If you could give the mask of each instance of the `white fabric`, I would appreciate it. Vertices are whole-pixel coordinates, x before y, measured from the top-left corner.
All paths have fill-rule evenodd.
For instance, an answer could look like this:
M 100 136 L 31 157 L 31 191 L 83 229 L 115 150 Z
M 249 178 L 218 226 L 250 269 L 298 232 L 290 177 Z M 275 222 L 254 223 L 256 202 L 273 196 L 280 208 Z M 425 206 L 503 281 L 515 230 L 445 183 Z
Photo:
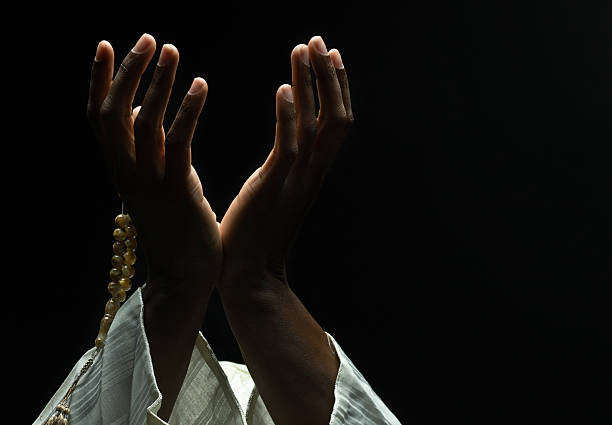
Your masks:
M 70 425 L 229 425 L 261 425 L 274 424 L 245 365 L 224 361 L 219 362 L 204 336 L 200 333 L 196 341 L 187 374 L 168 423 L 156 416 L 161 404 L 161 395 L 156 382 L 143 320 L 143 302 L 139 287 L 119 310 L 108 333 L 104 350 L 97 356 L 94 363 L 81 380 L 73 394 L 71 404 Z M 387 408 L 331 335 L 327 334 L 341 361 L 335 386 L 335 400 L 329 425 L 352 424 L 401 424 Z M 76 364 L 62 385 L 35 421 L 33 425 L 42 425 L 52 413 L 85 363 L 96 349 L 90 349 Z

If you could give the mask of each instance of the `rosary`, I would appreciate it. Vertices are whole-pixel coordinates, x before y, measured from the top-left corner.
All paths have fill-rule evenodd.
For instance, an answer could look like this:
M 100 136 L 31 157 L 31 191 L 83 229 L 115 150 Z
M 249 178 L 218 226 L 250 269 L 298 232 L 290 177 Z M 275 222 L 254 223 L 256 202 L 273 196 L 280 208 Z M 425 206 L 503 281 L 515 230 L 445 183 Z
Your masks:
M 126 300 L 126 294 L 131 288 L 131 279 L 134 275 L 134 265 L 136 261 L 135 250 L 137 246 L 136 238 L 137 233 L 129 214 L 124 214 L 122 204 L 122 213 L 116 216 L 115 223 L 117 227 L 112 234 L 115 240 L 113 247 L 113 255 L 111 259 L 110 282 L 108 286 L 108 292 L 112 295 L 105 307 L 105 313 L 100 323 L 99 332 L 95 340 L 96 350 L 91 358 L 87 361 L 50 418 L 46 421 L 45 425 L 67 425 L 70 412 L 69 408 L 71 396 L 82 376 L 86 373 L 93 363 L 96 357 L 104 347 L 105 340 L 114 318 L 122 302 Z

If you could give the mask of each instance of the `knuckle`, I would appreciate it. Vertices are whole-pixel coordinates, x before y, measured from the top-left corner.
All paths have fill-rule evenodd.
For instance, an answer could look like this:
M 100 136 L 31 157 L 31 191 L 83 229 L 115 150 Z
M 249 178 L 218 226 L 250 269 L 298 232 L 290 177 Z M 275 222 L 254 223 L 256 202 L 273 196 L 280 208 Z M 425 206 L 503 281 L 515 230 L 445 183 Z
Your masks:
M 99 113 L 101 118 L 105 121 L 109 120 L 117 115 L 115 110 L 110 103 L 106 102 L 104 102 L 100 109 Z
M 117 72 L 117 76 L 121 78 L 133 78 L 142 74 L 143 70 L 141 70 L 140 62 L 143 60 L 143 56 L 130 52 L 123 60 L 120 64 Z
M 288 122 L 295 122 L 297 118 L 297 114 L 295 108 L 292 107 L 287 110 L 284 119 Z
M 309 71 L 300 76 L 300 81 L 305 90 L 312 90 L 313 88 L 313 80 L 311 75 Z
M 129 73 L 132 67 L 132 61 L 131 55 L 128 55 L 121 63 L 118 72 L 123 73 Z
M 349 128 L 353 126 L 355 121 L 354 116 L 352 113 L 348 113 L 345 119 L 345 127 L 348 128 Z
M 150 85 L 149 84 L 150 89 L 158 89 L 165 86 L 167 84 L 168 80 L 166 73 L 167 72 L 165 67 L 160 67 L 158 66 L 155 70 L 151 80 Z
M 313 122 L 303 123 L 300 127 L 300 132 L 310 139 L 312 139 L 316 136 L 317 130 L 317 126 L 316 122 L 312 121 Z
M 331 61 L 332 60 L 327 60 L 326 62 L 325 60 L 325 65 L 322 73 L 322 77 L 330 81 L 337 79 L 336 70 L 336 69 Z
M 194 116 L 196 112 L 196 106 L 190 97 L 184 103 L 181 108 L 179 113 L 182 119 L 186 119 Z
M 335 108 L 328 113 L 321 116 L 321 121 L 325 126 L 330 127 L 344 127 L 349 125 L 349 120 L 348 116 L 342 104 L 339 107 Z
M 146 114 L 142 114 L 140 111 L 134 122 L 134 132 L 137 134 L 150 133 L 155 124 Z

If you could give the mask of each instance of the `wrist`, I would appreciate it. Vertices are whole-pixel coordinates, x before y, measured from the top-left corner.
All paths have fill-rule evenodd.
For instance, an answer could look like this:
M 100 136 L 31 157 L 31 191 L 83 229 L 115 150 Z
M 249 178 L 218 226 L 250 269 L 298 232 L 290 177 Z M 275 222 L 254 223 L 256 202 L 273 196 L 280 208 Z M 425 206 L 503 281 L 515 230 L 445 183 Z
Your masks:
M 243 312 L 248 313 L 253 310 L 275 310 L 284 303 L 291 291 L 286 276 L 278 276 L 262 271 L 236 274 L 230 276 L 224 276 L 217 287 L 220 297 L 226 311 L 235 312 Z
M 200 277 L 188 276 L 174 278 L 164 277 L 151 278 L 142 289 L 142 294 L 144 306 L 144 318 L 146 327 L 164 327 L 164 323 L 171 329 L 176 323 L 188 321 L 192 326 L 200 326 L 204 318 L 208 303 L 214 287 L 214 282 L 205 280 Z
M 187 298 L 200 298 L 206 296 L 207 293 L 211 292 L 216 285 L 218 277 L 207 274 L 203 274 L 199 273 L 195 274 L 184 273 L 180 274 L 153 274 L 149 273 L 146 280 L 146 284 L 143 288 L 143 293 L 147 293 L 160 299 Z

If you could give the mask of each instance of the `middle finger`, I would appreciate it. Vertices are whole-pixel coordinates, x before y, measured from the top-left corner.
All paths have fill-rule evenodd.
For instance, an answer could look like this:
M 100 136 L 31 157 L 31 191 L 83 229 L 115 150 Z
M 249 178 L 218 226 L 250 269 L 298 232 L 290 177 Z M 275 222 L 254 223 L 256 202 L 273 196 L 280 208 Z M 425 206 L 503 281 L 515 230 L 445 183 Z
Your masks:
M 300 160 L 307 160 L 317 132 L 317 126 L 315 112 L 315 104 L 313 90 L 313 85 L 310 70 L 310 63 L 308 50 L 308 46 L 301 44 L 294 48 L 291 55 L 292 75 L 292 81 L 295 103 L 297 132 L 298 154 Z
M 309 50 L 309 54 L 317 81 L 317 86 L 320 103 L 319 114 L 319 123 L 344 119 L 346 116 L 341 89 L 333 62 L 323 40 L 320 36 L 313 36 L 309 42 L 308 46 Z
M 150 176 L 163 176 L 163 153 L 164 149 L 163 120 L 174 82 L 179 57 L 178 50 L 172 44 L 165 44 L 162 48 L 157 66 L 151 82 L 143 100 L 142 107 L 134 122 L 136 156 L 139 169 Z
M 132 104 L 140 79 L 146 68 L 155 50 L 155 39 L 150 35 L 145 33 L 140 38 L 136 44 L 124 59 L 119 68 L 113 81 L 108 95 L 104 103 L 107 114 L 114 117 L 129 118 L 132 112 Z

